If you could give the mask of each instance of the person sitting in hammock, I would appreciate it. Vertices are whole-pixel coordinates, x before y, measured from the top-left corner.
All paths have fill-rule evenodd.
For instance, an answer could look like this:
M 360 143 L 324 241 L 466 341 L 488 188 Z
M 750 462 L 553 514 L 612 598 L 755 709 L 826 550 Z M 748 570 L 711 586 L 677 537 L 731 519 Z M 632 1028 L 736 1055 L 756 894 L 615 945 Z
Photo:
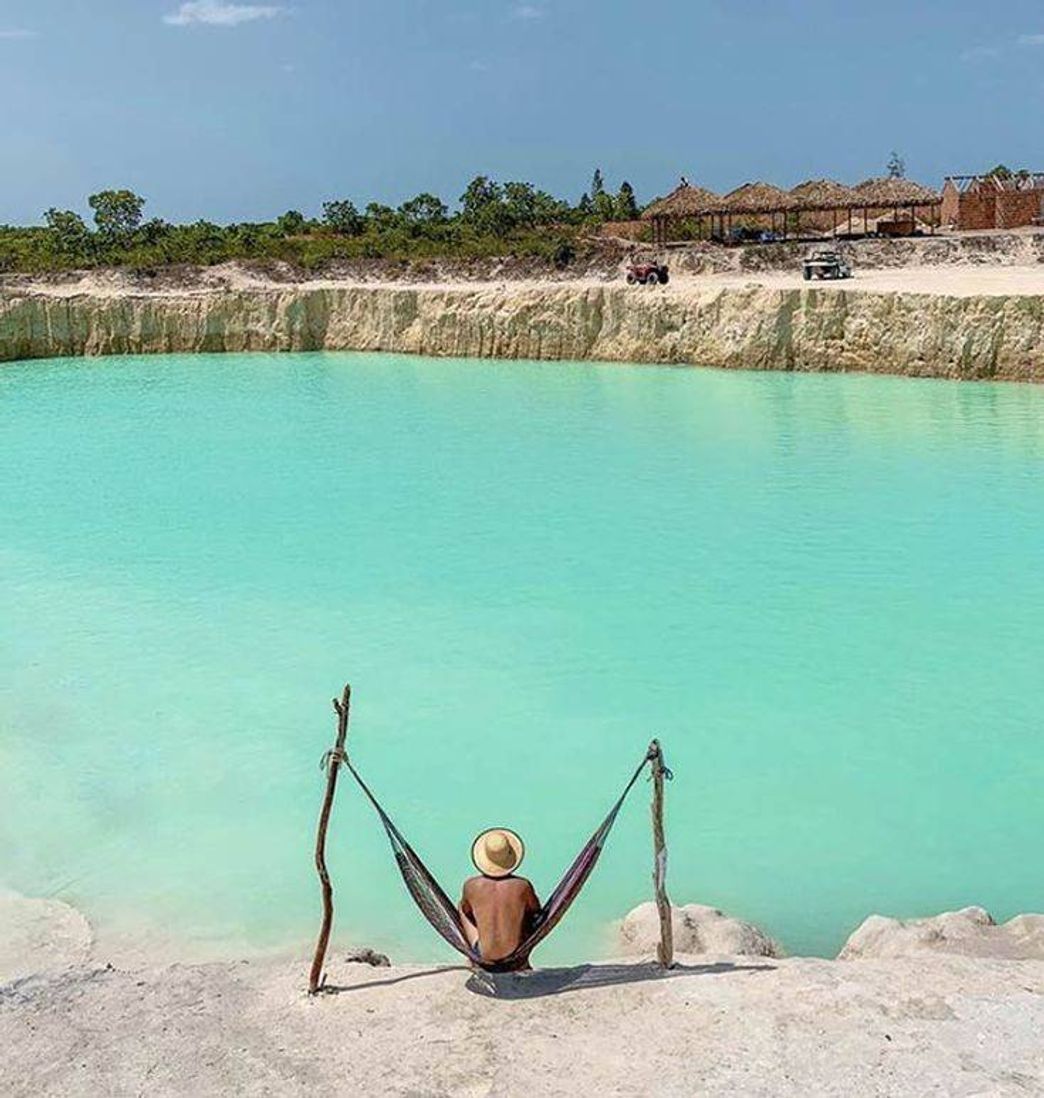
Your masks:
M 464 930 L 470 944 L 486 964 L 495 964 L 511 955 L 533 928 L 535 919 L 542 908 L 530 880 L 514 875 L 524 857 L 524 844 L 517 834 L 508 829 L 489 829 L 478 836 L 472 846 L 472 860 L 482 875 L 465 881 L 459 909 Z M 520 970 L 530 969 L 528 955 L 519 958 L 513 969 Z

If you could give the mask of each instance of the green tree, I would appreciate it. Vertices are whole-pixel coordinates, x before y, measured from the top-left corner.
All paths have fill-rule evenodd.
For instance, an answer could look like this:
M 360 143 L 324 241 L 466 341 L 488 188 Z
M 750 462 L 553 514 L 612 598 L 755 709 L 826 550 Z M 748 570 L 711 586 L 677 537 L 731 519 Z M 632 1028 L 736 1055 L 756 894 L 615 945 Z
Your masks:
M 90 249 L 91 234 L 82 218 L 73 211 L 50 208 L 45 212 L 44 219 L 49 231 L 49 245 L 54 254 L 67 259 L 83 259 Z
M 506 220 L 514 227 L 532 227 L 554 223 L 565 219 L 568 215 L 568 207 L 549 193 L 538 189 L 528 182 L 514 181 L 503 184 L 503 203 Z
M 111 246 L 127 246 L 140 225 L 146 200 L 130 191 L 124 189 L 102 191 L 90 196 L 88 202 L 94 213 L 94 221 L 104 244 Z
M 605 193 L 604 179 L 600 168 L 595 168 L 593 175 L 589 193 L 592 203 L 595 203 L 599 195 Z
M 398 212 L 404 223 L 410 228 L 426 228 L 442 224 L 447 220 L 448 210 L 445 204 L 435 195 L 428 193 L 422 193 L 408 200 L 400 205 Z
M 162 250 L 173 261 L 204 263 L 220 262 L 236 254 L 243 254 L 244 248 L 235 249 L 237 235 L 231 228 L 227 230 L 212 222 L 200 220 L 194 223 L 177 227 L 161 243 Z
M 161 218 L 153 218 L 143 224 L 139 231 L 140 238 L 146 245 L 155 245 L 168 236 L 173 230 L 173 226 Z
M 602 193 L 596 196 L 593 202 L 594 213 L 597 218 L 603 221 L 613 220 L 615 213 L 615 202 L 613 197 L 608 193 L 603 191 Z
M 628 181 L 624 181 L 621 185 L 615 200 L 615 219 L 620 220 L 635 220 L 638 216 L 638 209 L 634 189 Z
M 1013 172 L 1004 163 L 999 163 L 993 167 L 990 171 L 985 174 L 989 177 L 993 177 L 1002 180 L 1007 180 L 1013 178 Z
M 481 232 L 501 237 L 512 228 L 511 216 L 505 204 L 503 190 L 496 181 L 480 174 L 471 181 L 461 198 L 461 219 Z
M 299 235 L 304 231 L 307 223 L 303 214 L 296 210 L 288 210 L 277 219 L 276 224 L 277 231 L 284 237 Z
M 467 220 L 476 221 L 491 207 L 497 205 L 501 200 L 502 195 L 500 186 L 492 179 L 482 175 L 473 178 L 460 198 L 462 216 Z
M 904 178 L 906 173 L 905 161 L 897 151 L 893 150 L 890 155 L 886 165 L 886 170 L 888 178 Z
M 370 202 L 366 208 L 366 217 L 378 231 L 387 231 L 397 227 L 399 220 L 397 212 L 389 206 L 375 202 Z
M 350 200 L 344 199 L 323 203 L 323 221 L 331 230 L 339 235 L 348 236 L 355 236 L 362 232 L 365 226 L 364 219 L 356 207 Z

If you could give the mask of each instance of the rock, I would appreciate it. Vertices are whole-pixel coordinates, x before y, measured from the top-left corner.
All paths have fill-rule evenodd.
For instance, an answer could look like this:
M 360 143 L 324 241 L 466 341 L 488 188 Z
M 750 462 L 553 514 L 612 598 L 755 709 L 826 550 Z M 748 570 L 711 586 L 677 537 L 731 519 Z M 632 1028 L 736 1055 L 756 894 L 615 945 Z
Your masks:
M 679 953 L 774 957 L 784 956 L 781 947 L 756 926 L 728 916 L 713 907 L 697 904 L 672 907 L 672 925 L 675 951 Z M 619 950 L 623 956 L 655 956 L 660 936 L 657 910 L 654 903 L 646 902 L 633 909 L 619 924 L 617 937 Z
M 54 899 L 30 899 L 14 893 L 0 892 L 0 983 L 10 982 L 27 976 L 59 971 L 85 961 L 89 955 L 92 943 L 92 932 L 85 918 L 71 906 Z
M 848 939 L 838 956 L 839 960 L 871 958 L 898 958 L 924 952 L 958 953 L 967 956 L 1012 959 L 1044 959 L 1044 914 L 1022 914 L 999 926 L 985 909 L 973 906 L 927 918 L 902 920 L 875 915 L 868 917 Z
M 367 947 L 350 950 L 343 959 L 348 963 L 356 963 L 367 964 L 376 967 L 390 967 L 391 963 L 388 956 Z

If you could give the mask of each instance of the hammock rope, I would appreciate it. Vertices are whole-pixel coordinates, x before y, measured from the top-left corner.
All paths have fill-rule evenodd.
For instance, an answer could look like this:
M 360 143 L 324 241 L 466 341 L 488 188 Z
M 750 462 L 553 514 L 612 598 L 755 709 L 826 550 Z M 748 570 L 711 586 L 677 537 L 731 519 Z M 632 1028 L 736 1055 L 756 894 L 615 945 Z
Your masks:
M 609 834 L 624 803 L 647 764 L 664 765 L 657 745 L 650 747 L 610 810 L 571 864 L 534 919 L 529 933 L 510 955 L 495 962 L 486 962 L 468 941 L 458 909 L 378 801 L 343 749 L 335 748 L 325 754 L 321 766 L 343 765 L 353 777 L 375 810 L 385 830 L 406 888 L 426 920 L 448 944 L 475 964 L 489 971 L 509 971 L 525 963 L 533 949 L 558 925 L 583 887 L 598 861 Z M 663 767 L 664 777 L 674 777 Z

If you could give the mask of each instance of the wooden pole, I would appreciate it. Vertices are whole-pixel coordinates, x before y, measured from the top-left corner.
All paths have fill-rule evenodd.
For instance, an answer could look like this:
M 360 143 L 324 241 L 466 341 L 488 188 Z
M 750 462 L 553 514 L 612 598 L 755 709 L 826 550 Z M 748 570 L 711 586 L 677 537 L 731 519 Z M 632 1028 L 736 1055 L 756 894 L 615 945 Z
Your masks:
M 309 994 L 314 995 L 321 989 L 322 971 L 333 922 L 333 890 L 326 864 L 325 855 L 326 836 L 335 793 L 340 764 L 344 754 L 349 718 L 351 690 L 350 684 L 346 684 L 341 699 L 333 699 L 333 706 L 337 715 L 338 725 L 335 747 L 324 756 L 323 764 L 326 769 L 326 787 L 318 824 L 315 851 L 315 864 L 320 881 L 323 909 L 322 922 L 309 977 Z
M 653 794 L 651 807 L 653 828 L 654 862 L 653 879 L 660 926 L 660 940 L 657 952 L 658 962 L 662 968 L 667 969 L 673 967 L 673 937 L 670 902 L 666 890 L 666 872 L 667 852 L 665 840 L 663 816 L 664 800 L 664 778 L 671 775 L 664 764 L 662 750 L 658 740 L 653 740 L 650 746 L 649 753 L 652 764 Z

